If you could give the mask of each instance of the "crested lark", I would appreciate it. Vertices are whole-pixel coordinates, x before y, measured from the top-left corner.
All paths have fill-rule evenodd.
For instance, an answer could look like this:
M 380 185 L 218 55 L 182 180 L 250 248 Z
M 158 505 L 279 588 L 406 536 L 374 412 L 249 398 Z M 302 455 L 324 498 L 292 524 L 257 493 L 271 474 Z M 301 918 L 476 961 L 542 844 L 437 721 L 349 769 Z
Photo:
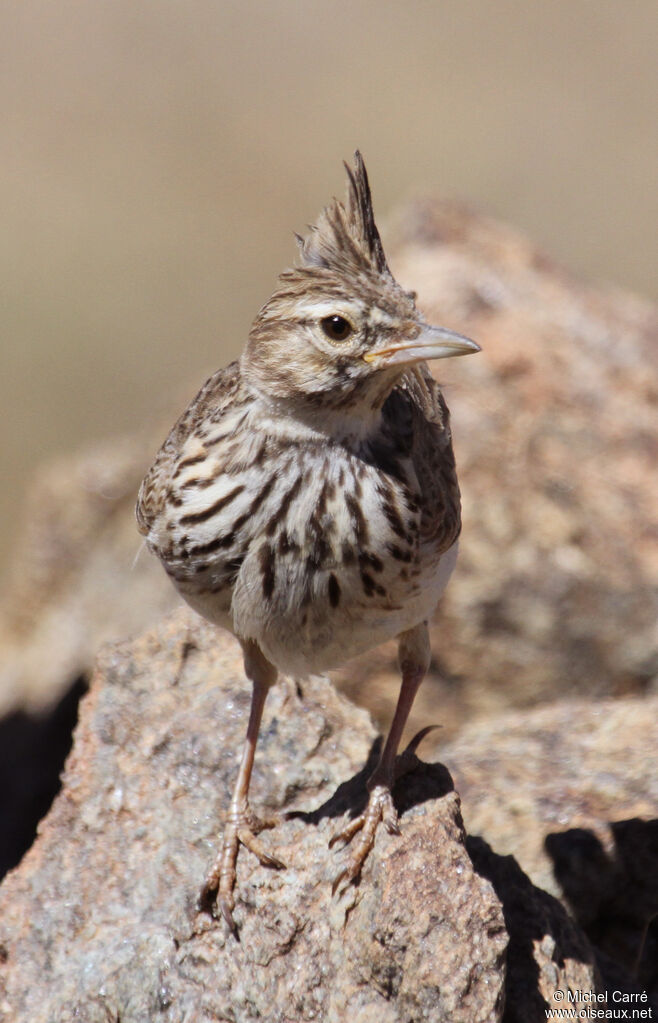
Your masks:
M 391 832 L 399 832 L 391 791 L 398 745 L 417 689 L 426 672 L 430 655 L 427 624 L 455 565 L 460 524 L 460 501 L 446 404 L 425 361 L 479 351 L 476 343 L 448 330 L 426 324 L 415 305 L 413 293 L 405 292 L 390 274 L 374 219 L 366 170 L 357 151 L 353 170 L 348 167 L 348 202 L 329 205 L 305 239 L 298 237 L 302 265 L 281 275 L 276 291 L 255 318 L 242 357 L 210 378 L 171 431 L 141 486 L 137 506 L 138 527 L 184 599 L 206 619 L 231 630 L 240 642 L 253 692 L 247 735 L 221 849 L 201 894 L 207 908 L 215 900 L 234 934 L 233 893 L 239 844 L 246 846 L 267 866 L 284 866 L 255 836 L 275 822 L 256 818 L 248 803 L 248 790 L 264 701 L 279 671 L 301 676 L 324 671 L 393 637 L 398 637 L 401 686 L 397 709 L 378 765 L 370 780 L 367 810 L 335 837 L 348 842 L 360 831 L 333 889 L 356 878 L 372 846 L 379 821 Z

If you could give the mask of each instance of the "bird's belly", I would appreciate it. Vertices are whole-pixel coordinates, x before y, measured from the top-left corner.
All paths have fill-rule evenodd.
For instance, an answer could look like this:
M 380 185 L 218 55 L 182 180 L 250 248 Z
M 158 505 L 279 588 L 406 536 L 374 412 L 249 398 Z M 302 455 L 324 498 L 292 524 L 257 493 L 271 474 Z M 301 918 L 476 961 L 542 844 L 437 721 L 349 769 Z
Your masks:
M 413 464 L 401 457 L 397 477 L 340 449 L 319 465 L 313 450 L 288 449 L 263 475 L 244 472 L 213 478 L 208 488 L 183 474 L 179 482 L 183 511 L 172 534 L 163 523 L 148 537 L 182 596 L 207 619 L 231 629 L 241 640 L 254 640 L 281 671 L 301 675 L 332 668 L 422 622 L 432 614 L 454 565 L 456 545 L 442 553 L 445 538 L 421 539 L 424 506 Z
M 279 606 L 271 620 L 263 625 L 254 637 L 270 660 L 281 670 L 289 674 L 302 676 L 338 667 L 347 661 L 395 637 L 431 616 L 455 566 L 458 546 L 457 543 L 405 585 L 389 586 L 387 600 L 376 594 L 370 598 L 364 598 L 362 587 L 355 583 L 351 587 L 345 576 L 340 577 L 342 582 L 341 599 L 336 607 L 326 595 L 320 595 L 301 608 L 292 601 L 287 607 Z

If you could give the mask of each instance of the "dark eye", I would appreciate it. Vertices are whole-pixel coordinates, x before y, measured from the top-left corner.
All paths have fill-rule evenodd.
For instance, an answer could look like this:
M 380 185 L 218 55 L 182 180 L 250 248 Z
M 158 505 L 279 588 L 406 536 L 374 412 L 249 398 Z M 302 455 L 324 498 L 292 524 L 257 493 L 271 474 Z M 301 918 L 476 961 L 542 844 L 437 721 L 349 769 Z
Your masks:
M 353 329 L 351 324 L 343 317 L 339 315 L 332 315 L 321 320 L 321 326 L 326 336 L 333 341 L 344 341 L 351 334 Z

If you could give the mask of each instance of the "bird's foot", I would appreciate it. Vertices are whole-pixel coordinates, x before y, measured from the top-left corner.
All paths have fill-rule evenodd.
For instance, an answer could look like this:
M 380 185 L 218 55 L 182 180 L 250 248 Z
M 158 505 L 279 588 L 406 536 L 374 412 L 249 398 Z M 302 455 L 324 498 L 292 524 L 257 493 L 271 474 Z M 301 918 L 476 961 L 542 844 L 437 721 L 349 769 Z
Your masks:
M 329 843 L 330 848 L 340 841 L 348 844 L 360 832 L 359 838 L 352 849 L 346 865 L 333 881 L 331 893 L 335 895 L 341 884 L 345 888 L 359 876 L 362 867 L 374 844 L 378 824 L 382 821 L 389 834 L 400 835 L 398 816 L 393 800 L 390 785 L 386 784 L 387 774 L 379 768 L 369 781 L 370 795 L 368 804 L 364 812 L 358 816 L 332 837 Z M 429 725 L 415 735 L 401 754 L 396 757 L 393 769 L 393 780 L 396 781 L 405 774 L 415 769 L 418 764 L 416 751 L 420 743 L 430 731 L 441 726 Z
M 241 844 L 254 854 L 262 865 L 278 869 L 285 869 L 285 863 L 266 849 L 257 837 L 261 831 L 275 827 L 278 822 L 275 818 L 258 818 L 249 807 L 243 810 L 231 810 L 224 831 L 221 849 L 202 887 L 199 899 L 199 908 L 216 916 L 215 903 L 231 932 L 237 939 L 237 929 L 233 915 L 233 910 L 235 903 L 233 892 L 236 878 L 236 865 L 239 848 Z
M 394 805 L 390 788 L 384 785 L 377 785 L 371 791 L 366 810 L 332 837 L 329 843 L 330 848 L 340 840 L 347 844 L 360 832 L 358 839 L 351 849 L 347 863 L 336 877 L 332 885 L 332 895 L 343 885 L 345 889 L 350 883 L 358 878 L 364 863 L 373 846 L 378 825 L 382 821 L 389 834 L 400 834 L 397 812 Z

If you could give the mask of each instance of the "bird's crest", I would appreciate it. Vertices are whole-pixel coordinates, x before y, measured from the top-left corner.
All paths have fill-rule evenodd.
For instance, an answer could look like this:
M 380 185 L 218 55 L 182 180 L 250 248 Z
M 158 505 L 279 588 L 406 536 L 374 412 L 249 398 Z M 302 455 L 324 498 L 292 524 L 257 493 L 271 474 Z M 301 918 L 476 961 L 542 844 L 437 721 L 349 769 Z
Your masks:
M 345 164 L 348 180 L 348 192 L 346 205 L 335 199 L 331 205 L 325 208 L 305 239 L 297 235 L 303 267 L 320 267 L 342 271 L 373 271 L 381 273 L 390 273 L 384 253 L 379 233 L 375 223 L 370 189 L 366 169 L 359 150 L 354 153 L 354 169 Z

